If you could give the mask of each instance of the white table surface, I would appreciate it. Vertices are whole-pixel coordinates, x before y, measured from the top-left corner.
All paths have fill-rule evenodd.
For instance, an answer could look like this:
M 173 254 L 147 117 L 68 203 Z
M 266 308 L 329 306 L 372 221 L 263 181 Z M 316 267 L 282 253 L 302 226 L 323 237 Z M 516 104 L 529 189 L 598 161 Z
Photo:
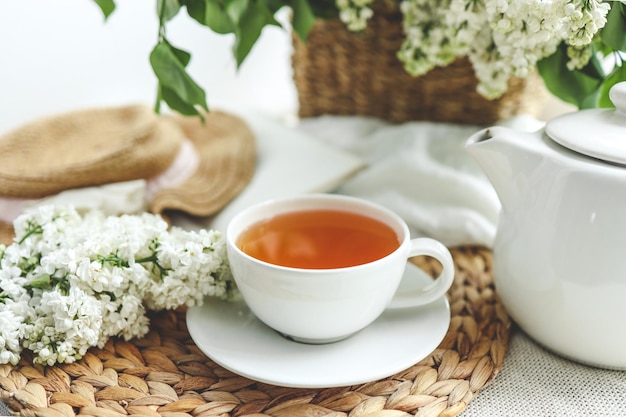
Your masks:
M 593 417 L 626 416 L 626 372 L 600 369 L 572 362 L 542 348 L 516 327 L 512 332 L 510 346 L 501 372 L 490 385 L 484 388 L 462 413 L 459 417 L 556 416 L 584 416 Z

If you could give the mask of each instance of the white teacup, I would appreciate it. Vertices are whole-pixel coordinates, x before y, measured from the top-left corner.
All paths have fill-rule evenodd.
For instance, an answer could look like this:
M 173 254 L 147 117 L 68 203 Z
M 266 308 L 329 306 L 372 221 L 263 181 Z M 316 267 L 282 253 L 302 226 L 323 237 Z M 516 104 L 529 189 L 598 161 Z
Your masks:
M 454 264 L 450 253 L 444 245 L 434 239 L 422 238 L 411 239 L 407 225 L 398 215 L 379 205 L 357 198 L 331 194 L 307 194 L 266 201 L 243 210 L 230 221 L 226 231 L 228 256 L 234 278 L 245 301 L 253 313 L 267 325 L 285 336 L 304 343 L 328 343 L 343 339 L 366 327 L 382 314 L 387 308 L 408 308 L 427 304 L 443 296 L 452 284 L 454 275 Z M 282 266 L 266 262 L 250 256 L 238 247 L 238 241 L 242 233 L 259 222 L 287 212 L 307 211 L 308 210 L 340 210 L 367 216 L 378 220 L 391 227 L 397 236 L 398 245 L 391 253 L 375 260 L 354 266 L 320 269 L 312 269 Z M 408 258 L 419 255 L 435 257 L 443 266 L 440 276 L 425 287 L 408 291 L 398 291 Z

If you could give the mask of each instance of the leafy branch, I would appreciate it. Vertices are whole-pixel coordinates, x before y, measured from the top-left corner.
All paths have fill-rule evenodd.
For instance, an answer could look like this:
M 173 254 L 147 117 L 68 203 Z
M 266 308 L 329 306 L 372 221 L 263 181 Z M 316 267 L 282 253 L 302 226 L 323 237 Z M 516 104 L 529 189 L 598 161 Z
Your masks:
M 275 18 L 276 13 L 285 6 L 292 10 L 292 21 L 293 29 L 301 39 L 305 40 L 319 10 L 311 6 L 308 0 L 157 0 L 157 13 L 159 24 L 156 45 L 150 54 L 150 63 L 158 82 L 157 97 L 154 110 L 159 112 L 163 103 L 173 110 L 185 115 L 197 115 L 202 117 L 202 110 L 208 111 L 205 90 L 192 79 L 187 70 L 191 57 L 189 53 L 174 46 L 167 37 L 167 24 L 184 9 L 189 17 L 218 34 L 234 34 L 233 54 L 238 68 L 242 65 L 266 26 L 282 26 Z M 102 11 L 106 19 L 115 11 L 115 0 L 93 0 Z M 322 9 L 326 10 L 333 0 L 324 0 L 319 3 L 327 3 Z
M 305 41 L 316 18 L 339 17 L 336 0 L 156 0 L 156 11 L 159 21 L 156 45 L 150 55 L 150 62 L 158 81 L 158 88 L 155 109 L 159 113 L 162 103 L 166 103 L 171 109 L 185 115 L 202 115 L 208 108 L 205 91 L 188 74 L 187 67 L 191 60 L 191 54 L 173 45 L 166 33 L 167 24 L 183 10 L 191 18 L 215 33 L 234 36 L 233 53 L 238 69 L 242 64 L 259 38 L 264 28 L 268 26 L 282 27 L 275 17 L 279 10 L 286 7 L 291 10 L 291 22 L 294 32 Z M 555 53 L 539 61 L 537 68 L 549 91 L 556 96 L 581 108 L 612 107 L 608 94 L 613 85 L 626 79 L 626 4 L 626 0 L 603 0 L 611 4 L 606 24 L 597 34 L 591 45 L 592 57 L 584 67 L 572 70 L 568 68 L 568 46 L 563 42 Z M 115 0 L 94 0 L 107 19 L 115 10 Z M 606 65 L 611 60 L 615 65 Z
M 609 90 L 615 84 L 626 79 L 626 66 L 624 61 L 626 49 L 626 9 L 623 3 L 619 1 L 612 1 L 610 10 L 607 16 L 607 23 L 598 36 L 591 45 L 593 54 L 588 64 L 581 69 L 569 70 L 566 65 L 568 58 L 566 45 L 562 43 L 556 53 L 538 62 L 538 70 L 550 92 L 564 101 L 575 105 L 581 109 L 599 107 L 613 107 L 609 97 Z M 611 59 L 614 64 L 607 69 L 603 63 Z

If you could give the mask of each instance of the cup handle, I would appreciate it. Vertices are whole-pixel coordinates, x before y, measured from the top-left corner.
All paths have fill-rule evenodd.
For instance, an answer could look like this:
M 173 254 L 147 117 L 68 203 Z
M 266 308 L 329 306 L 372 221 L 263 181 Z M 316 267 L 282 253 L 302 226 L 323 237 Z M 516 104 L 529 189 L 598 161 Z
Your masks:
M 428 238 L 417 238 L 410 241 L 411 245 L 408 257 L 423 255 L 434 257 L 442 264 L 442 272 L 434 281 L 421 288 L 410 290 L 397 292 L 387 307 L 392 309 L 397 308 L 401 308 L 414 307 L 430 303 L 443 296 L 453 283 L 455 269 L 453 260 L 449 251 L 443 244 L 436 240 Z

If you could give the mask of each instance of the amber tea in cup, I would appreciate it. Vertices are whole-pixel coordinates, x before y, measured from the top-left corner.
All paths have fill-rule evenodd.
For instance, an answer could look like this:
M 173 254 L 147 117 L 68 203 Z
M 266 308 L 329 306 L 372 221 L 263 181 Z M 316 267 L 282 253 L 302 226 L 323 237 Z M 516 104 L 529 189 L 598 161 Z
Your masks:
M 265 201 L 241 211 L 228 224 L 226 235 L 229 264 L 236 283 L 248 307 L 263 322 L 289 339 L 307 343 L 329 343 L 344 339 L 370 324 L 387 308 L 411 308 L 429 303 L 443 296 L 453 281 L 454 265 L 448 249 L 437 240 L 426 238 L 410 239 L 408 226 L 398 215 L 385 208 L 362 199 L 332 194 L 308 194 Z M 418 255 L 434 256 L 443 266 L 441 274 L 428 285 L 410 290 L 398 290 L 408 258 Z
M 364 264 L 385 257 L 397 249 L 401 243 L 396 232 L 388 225 L 374 218 L 357 213 L 339 210 L 317 209 L 282 213 L 254 224 L 242 233 L 237 241 L 237 245 L 242 251 L 255 258 L 272 264 L 296 268 L 317 269 L 340 268 Z

